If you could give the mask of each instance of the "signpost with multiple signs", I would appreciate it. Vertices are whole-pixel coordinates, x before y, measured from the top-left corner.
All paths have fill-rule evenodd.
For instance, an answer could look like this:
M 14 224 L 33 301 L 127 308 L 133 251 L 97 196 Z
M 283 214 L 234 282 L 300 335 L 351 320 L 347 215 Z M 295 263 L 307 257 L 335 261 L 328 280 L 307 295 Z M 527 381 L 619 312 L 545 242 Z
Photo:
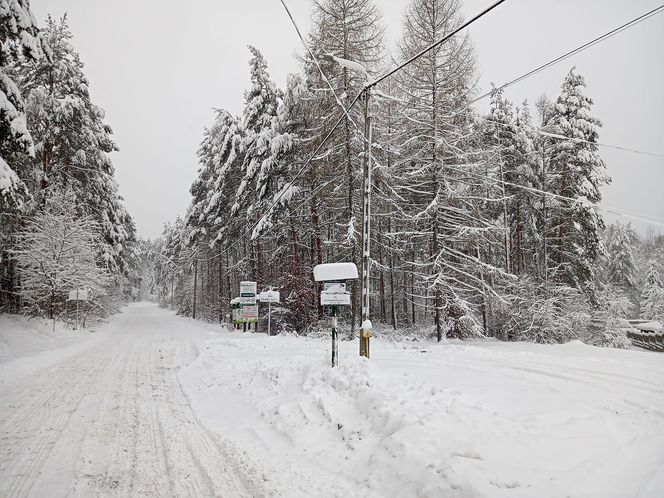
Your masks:
M 239 298 L 240 300 L 241 320 L 246 330 L 247 324 L 258 324 L 257 286 L 257 283 L 253 281 L 242 281 L 240 284 L 240 294 Z
M 332 323 L 332 368 L 338 364 L 337 316 L 337 306 L 345 306 L 351 304 L 351 298 L 350 293 L 346 289 L 346 281 L 358 278 L 357 267 L 352 263 L 331 263 L 318 265 L 314 269 L 314 277 L 315 281 L 324 282 L 324 288 L 321 294 L 321 305 L 331 307 Z

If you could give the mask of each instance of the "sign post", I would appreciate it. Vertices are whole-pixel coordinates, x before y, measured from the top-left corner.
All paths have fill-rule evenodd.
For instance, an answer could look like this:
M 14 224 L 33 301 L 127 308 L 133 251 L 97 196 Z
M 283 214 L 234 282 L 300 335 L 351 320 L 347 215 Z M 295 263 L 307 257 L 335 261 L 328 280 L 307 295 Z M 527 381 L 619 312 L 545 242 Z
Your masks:
M 70 291 L 69 292 L 67 301 L 72 301 L 72 300 L 76 301 L 76 331 L 79 327 L 79 301 L 83 300 L 84 301 L 88 301 L 88 290 L 84 289 L 78 289 Z
M 314 269 L 314 280 L 324 282 L 324 288 L 321 294 L 321 305 L 326 306 L 331 306 L 332 350 L 332 367 L 338 366 L 338 335 L 337 312 L 337 306 L 345 306 L 351 304 L 351 298 L 350 293 L 346 289 L 346 280 L 356 279 L 358 276 L 356 265 L 352 263 L 333 263 L 317 265 Z
M 259 301 L 268 303 L 268 331 L 267 333 L 269 337 L 271 334 L 271 303 L 280 303 L 280 295 L 279 291 L 267 290 L 269 291 L 263 291 L 259 296 Z

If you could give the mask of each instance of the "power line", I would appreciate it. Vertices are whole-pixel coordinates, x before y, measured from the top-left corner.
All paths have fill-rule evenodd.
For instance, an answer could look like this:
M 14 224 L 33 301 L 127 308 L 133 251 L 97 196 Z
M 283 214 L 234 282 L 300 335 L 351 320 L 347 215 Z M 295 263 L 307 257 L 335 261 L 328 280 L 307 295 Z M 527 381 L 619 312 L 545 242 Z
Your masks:
M 647 151 L 621 146 L 599 142 L 595 142 L 581 138 L 569 137 L 559 134 L 544 131 L 540 129 L 532 127 L 531 131 L 540 135 L 550 138 L 588 144 L 630 152 L 640 154 L 649 155 L 655 157 L 664 157 L 664 154 L 656 152 Z M 477 115 L 477 118 L 490 123 L 505 127 L 509 127 L 514 126 L 510 123 L 505 123 L 493 120 L 487 117 Z
M 444 165 L 446 169 L 451 169 L 460 173 L 476 177 L 486 181 L 487 179 L 495 184 L 500 184 L 509 185 L 524 190 L 549 196 L 553 198 L 566 201 L 577 204 L 581 204 L 580 200 L 564 196 L 532 187 L 518 184 L 507 181 L 490 178 L 485 175 L 481 175 L 448 165 Z M 625 216 L 645 222 L 656 224 L 664 227 L 664 219 L 663 219 L 640 213 L 632 213 L 607 206 L 601 206 L 591 202 L 593 208 L 613 214 Z
M 282 188 L 281 192 L 268 207 L 263 215 L 248 229 L 239 237 L 225 248 L 220 250 L 219 254 L 223 253 L 229 250 L 253 232 L 262 222 L 267 214 L 278 205 L 279 202 L 289 188 L 293 186 L 298 179 L 302 176 L 325 143 L 331 138 L 333 134 L 345 118 L 345 114 L 340 117 L 332 128 L 317 147 L 293 178 L 286 186 Z M 349 111 L 359 99 L 363 92 L 362 90 L 345 110 Z
M 284 0 L 280 0 L 280 1 L 291 21 L 302 44 L 308 53 L 320 73 L 322 78 L 331 90 L 336 102 L 342 109 L 346 117 L 353 125 L 358 130 L 360 129 L 349 114 L 349 112 L 354 105 L 349 106 L 347 110 L 337 95 L 331 83 L 323 71 L 317 59 L 304 39 L 296 22 Z
M 546 63 L 541 65 L 514 79 L 504 84 L 497 88 L 498 90 L 506 88 L 515 84 L 548 68 L 566 59 L 611 37 L 663 11 L 664 9 L 664 4 L 635 18 L 630 21 L 619 26 L 600 36 L 595 38 L 572 50 Z M 470 101 L 464 108 L 469 106 L 491 95 L 494 90 L 491 90 Z
M 466 22 L 450 33 L 413 56 L 409 59 L 373 81 L 367 83 L 363 89 L 355 98 L 348 107 L 344 107 L 322 70 L 311 50 L 306 43 L 293 17 L 284 0 L 280 0 L 288 15 L 300 39 L 325 81 L 333 92 L 336 102 L 344 108 L 344 114 L 337 122 L 295 176 L 271 204 L 258 221 L 241 236 L 218 254 L 228 251 L 244 238 L 252 233 L 265 217 L 278 203 L 289 188 L 302 176 L 322 147 L 331 137 L 345 117 L 349 119 L 357 126 L 350 117 L 349 112 L 357 102 L 364 91 L 375 86 L 379 83 L 446 41 L 506 1 L 507 0 L 499 0 Z M 548 62 L 509 82 L 502 85 L 499 89 L 508 87 L 608 38 L 623 31 L 664 10 L 664 4 L 620 26 L 553 60 Z M 660 154 L 641 151 L 615 146 L 603 145 L 629 151 L 659 156 Z M 464 109 L 492 93 L 488 92 L 467 103 Z M 539 193 L 561 197 L 567 200 L 577 202 L 576 200 L 543 191 Z M 519 188 L 529 188 L 516 184 L 512 184 Z M 626 213 L 619 213 L 628 216 L 637 217 Z M 644 219 L 643 221 L 653 222 L 652 220 Z M 596 206 L 599 209 L 609 210 Z
M 396 67 L 389 71 L 372 82 L 368 82 L 365 88 L 370 88 L 375 86 L 382 81 L 411 63 L 431 50 L 435 48 L 457 34 L 464 29 L 506 1 L 507 0 L 499 0 L 463 24 L 447 35 L 438 40 Z

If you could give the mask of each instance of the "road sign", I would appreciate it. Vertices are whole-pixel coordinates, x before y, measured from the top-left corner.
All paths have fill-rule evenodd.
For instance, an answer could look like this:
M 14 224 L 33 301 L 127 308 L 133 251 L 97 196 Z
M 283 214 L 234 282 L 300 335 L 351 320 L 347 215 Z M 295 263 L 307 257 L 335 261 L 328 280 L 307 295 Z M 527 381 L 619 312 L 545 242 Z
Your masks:
M 240 303 L 243 305 L 256 305 L 256 296 L 257 286 L 256 282 L 248 281 L 241 281 L 240 284 Z
M 342 282 L 324 282 L 324 291 L 345 292 L 346 292 L 346 284 Z
M 242 319 L 249 323 L 258 321 L 258 305 L 243 305 L 241 311 Z
M 263 292 L 259 294 L 259 300 L 263 303 L 280 303 L 280 295 L 279 291 L 274 291 L 268 290 Z
M 84 289 L 77 289 L 79 290 L 75 290 L 69 291 L 68 297 L 68 301 L 74 301 L 79 300 L 84 301 L 88 301 L 88 290 Z

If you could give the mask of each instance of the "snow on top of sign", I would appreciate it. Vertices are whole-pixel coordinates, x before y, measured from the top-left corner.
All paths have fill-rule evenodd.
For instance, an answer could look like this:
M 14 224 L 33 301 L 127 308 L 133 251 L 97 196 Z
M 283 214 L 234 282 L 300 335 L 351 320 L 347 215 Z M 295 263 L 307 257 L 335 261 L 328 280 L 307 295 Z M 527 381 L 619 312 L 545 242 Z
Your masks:
M 313 271 L 315 281 L 329 281 L 354 279 L 358 278 L 357 266 L 353 263 L 327 263 L 315 266 Z
M 354 61 L 338 57 L 328 53 L 326 54 L 327 58 L 332 60 L 342 67 L 355 72 L 362 74 L 366 78 L 368 78 L 368 74 L 364 66 Z
M 368 319 L 367 319 L 362 322 L 361 329 L 366 330 L 372 330 L 373 326 L 371 321 Z
M 230 301 L 231 306 L 233 304 L 238 304 L 240 302 L 240 298 L 238 297 L 236 297 L 234 298 Z

